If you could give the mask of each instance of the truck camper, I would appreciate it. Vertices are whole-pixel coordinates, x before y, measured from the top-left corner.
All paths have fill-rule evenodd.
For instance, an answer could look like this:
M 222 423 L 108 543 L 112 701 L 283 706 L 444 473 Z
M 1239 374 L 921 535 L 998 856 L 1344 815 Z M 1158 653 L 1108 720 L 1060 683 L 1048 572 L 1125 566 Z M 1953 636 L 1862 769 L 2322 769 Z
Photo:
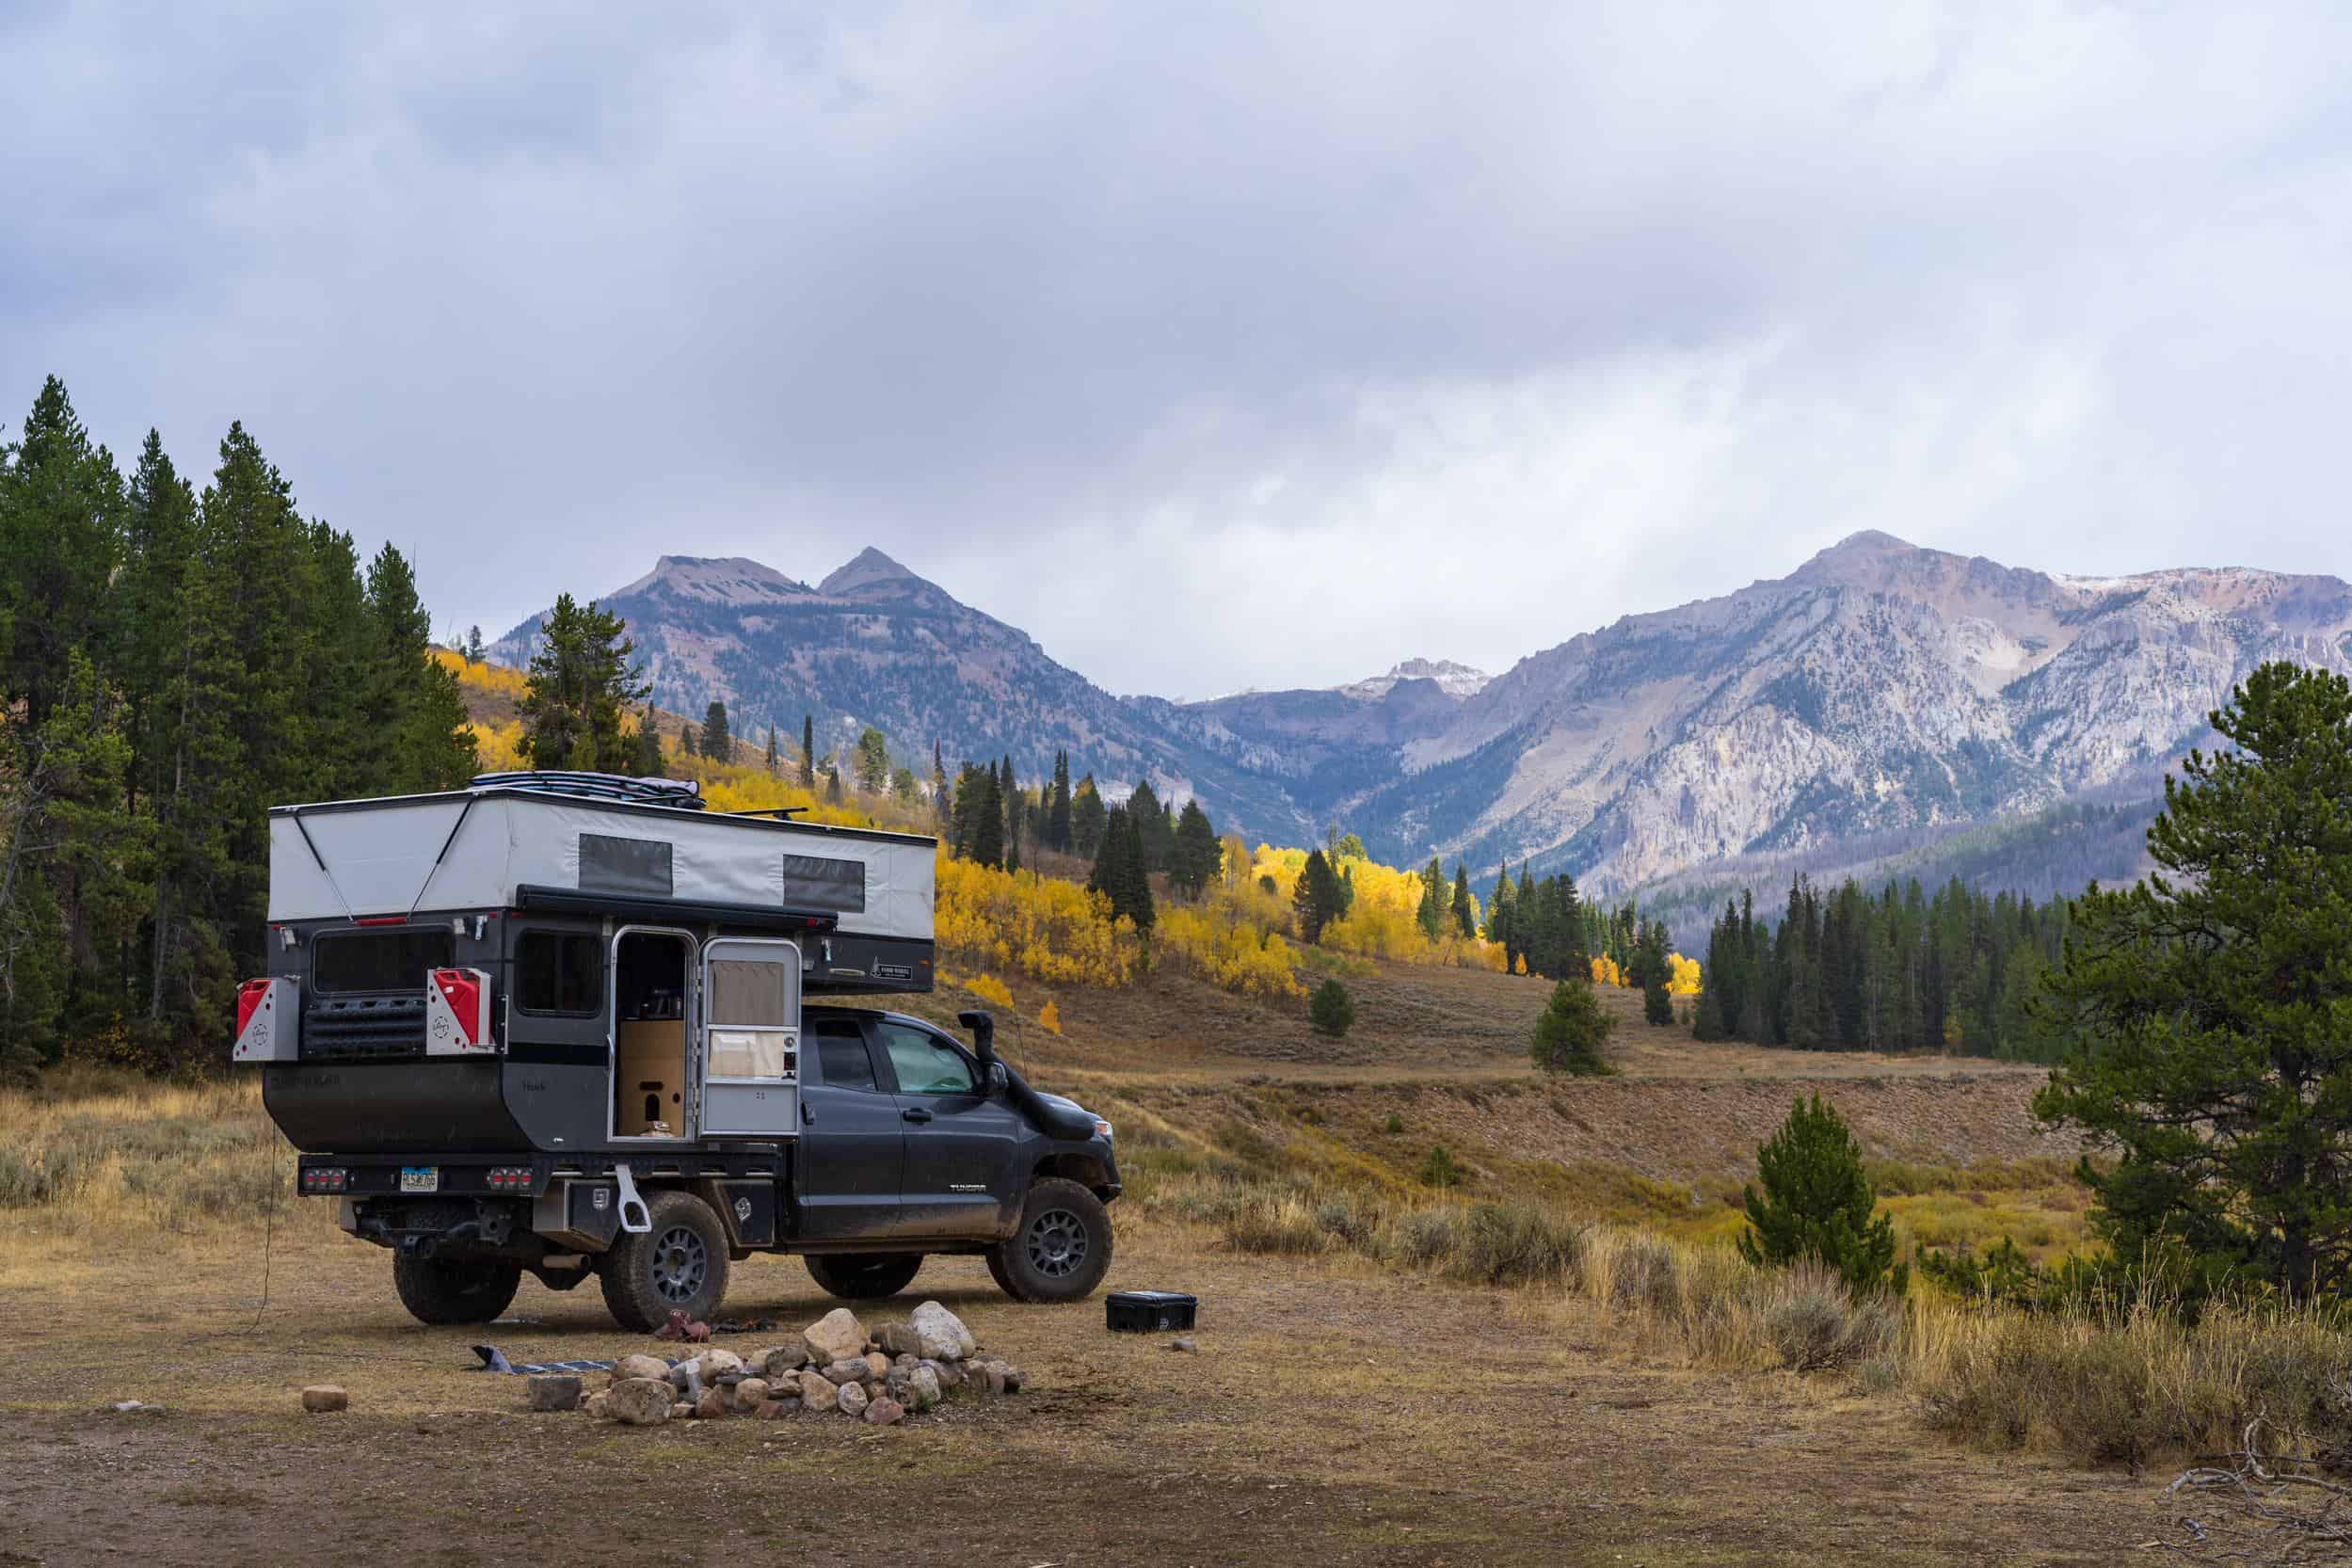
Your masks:
M 1112 1126 L 1068 1100 L 1033 1090 L 995 1053 L 989 1015 L 962 1013 L 969 1045 L 920 1018 L 823 999 L 933 990 L 936 840 L 922 836 L 802 823 L 787 812 L 712 812 L 692 785 L 594 774 L 486 774 L 462 792 L 276 808 L 271 813 L 268 971 L 239 988 L 233 1060 L 259 1064 L 267 1112 L 298 1151 L 298 1191 L 337 1201 L 344 1230 L 390 1250 L 402 1303 L 427 1323 L 482 1322 L 505 1310 L 526 1272 L 559 1291 L 596 1276 L 616 1320 L 637 1330 L 717 1309 L 733 1263 L 759 1252 L 798 1253 L 819 1286 L 848 1300 L 878 1299 L 905 1288 L 929 1254 L 982 1254 L 1000 1287 L 1021 1301 L 1066 1301 L 1091 1294 L 1112 1260 L 1109 1205 L 1120 1192 Z

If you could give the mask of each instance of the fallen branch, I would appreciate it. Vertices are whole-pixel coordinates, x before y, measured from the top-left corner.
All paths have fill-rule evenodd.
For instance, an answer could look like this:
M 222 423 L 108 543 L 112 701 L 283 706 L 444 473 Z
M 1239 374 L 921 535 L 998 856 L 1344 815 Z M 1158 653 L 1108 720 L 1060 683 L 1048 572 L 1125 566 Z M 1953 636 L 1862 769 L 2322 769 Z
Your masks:
M 2247 1424 L 2241 1448 L 2229 1453 L 2199 1457 L 2208 1461 L 2184 1472 L 2165 1491 L 2176 1508 L 2170 1522 L 2179 1536 L 2144 1544 L 2204 1560 L 2280 1567 L 2352 1562 L 2352 1487 L 2309 1472 L 2309 1458 L 2264 1450 L 2267 1417 L 2258 1415 Z M 2186 1509 L 2201 1497 L 2214 1506 L 2190 1513 Z

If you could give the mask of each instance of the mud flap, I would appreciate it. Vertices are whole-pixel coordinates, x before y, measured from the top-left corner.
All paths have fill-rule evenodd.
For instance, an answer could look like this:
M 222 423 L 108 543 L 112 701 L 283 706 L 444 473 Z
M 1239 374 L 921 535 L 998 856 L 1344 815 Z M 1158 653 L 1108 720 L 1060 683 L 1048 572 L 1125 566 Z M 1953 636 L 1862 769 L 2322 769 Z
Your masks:
M 616 1163 L 615 1172 L 618 1188 L 619 1219 L 621 1231 L 632 1234 L 645 1234 L 650 1230 L 649 1212 L 635 1185 L 628 1163 Z

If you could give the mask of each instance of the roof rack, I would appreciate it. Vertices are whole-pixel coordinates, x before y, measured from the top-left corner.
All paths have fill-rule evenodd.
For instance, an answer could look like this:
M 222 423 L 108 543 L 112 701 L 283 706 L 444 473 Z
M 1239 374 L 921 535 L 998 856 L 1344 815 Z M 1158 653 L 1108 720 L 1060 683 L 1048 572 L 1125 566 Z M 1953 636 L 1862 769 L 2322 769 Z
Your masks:
M 639 777 L 592 772 L 548 770 L 530 770 L 479 774 L 471 780 L 471 789 L 516 789 L 695 810 L 706 809 L 698 781 Z

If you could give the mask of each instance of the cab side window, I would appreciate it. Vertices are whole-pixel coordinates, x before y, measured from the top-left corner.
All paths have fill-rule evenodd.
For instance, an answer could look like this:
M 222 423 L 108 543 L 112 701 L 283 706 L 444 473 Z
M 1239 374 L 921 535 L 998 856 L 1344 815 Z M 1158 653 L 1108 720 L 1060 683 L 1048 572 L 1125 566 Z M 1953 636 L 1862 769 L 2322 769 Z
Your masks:
M 879 1090 L 861 1028 L 854 1023 L 826 1021 L 815 1023 L 811 1031 L 816 1046 L 822 1084 L 837 1088 L 873 1091 Z
M 912 1094 L 968 1095 L 976 1093 L 976 1080 L 970 1062 L 959 1051 L 926 1032 L 901 1025 L 886 1023 L 879 1026 L 885 1048 L 890 1060 L 901 1092 Z

